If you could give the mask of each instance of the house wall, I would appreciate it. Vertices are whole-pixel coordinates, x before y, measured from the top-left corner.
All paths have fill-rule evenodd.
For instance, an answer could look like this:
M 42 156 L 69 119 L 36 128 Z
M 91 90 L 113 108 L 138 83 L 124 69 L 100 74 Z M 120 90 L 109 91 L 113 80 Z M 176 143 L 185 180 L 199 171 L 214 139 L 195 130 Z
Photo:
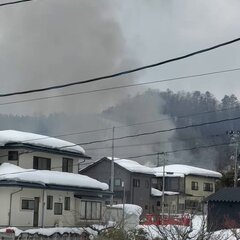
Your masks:
M 215 192 L 215 178 L 206 177 L 200 176 L 195 176 L 187 175 L 189 176 L 185 176 L 185 194 L 187 194 L 195 196 L 202 196 L 200 197 L 205 198 L 207 197 L 213 193 Z M 213 191 L 204 191 L 204 183 L 212 183 L 213 185 Z M 198 190 L 192 190 L 192 182 L 197 182 L 198 184 Z
M 126 202 L 127 203 L 135 204 L 141 206 L 143 209 L 143 213 L 148 213 L 151 209 L 150 194 L 151 196 L 151 182 L 152 176 L 147 174 L 143 174 L 130 172 L 119 166 L 119 165 L 115 164 L 114 171 L 114 175 L 115 179 L 121 179 L 121 181 L 124 181 Z M 92 177 L 102 182 L 109 183 L 111 175 L 111 160 L 104 160 L 87 169 L 80 170 L 81 174 L 88 175 L 86 176 Z M 114 186 L 114 193 L 115 191 L 114 199 L 115 203 L 122 203 L 123 195 L 123 186 Z M 139 187 L 134 187 L 134 179 L 139 180 Z
M 132 202 L 131 203 L 141 206 L 143 210 L 143 214 L 152 212 L 151 211 L 151 199 L 150 201 L 151 195 L 151 175 L 134 173 L 131 176 L 131 187 L 132 185 L 131 198 Z M 138 187 L 134 187 L 134 179 L 138 179 L 140 182 L 140 186 Z
M 104 182 L 110 185 L 111 173 L 111 161 L 107 160 L 103 160 L 98 164 L 91 168 L 80 170 L 81 174 L 83 174 L 96 179 L 102 182 Z M 120 180 L 125 182 L 124 183 L 125 191 L 127 192 L 131 190 L 130 177 L 130 173 L 127 171 L 121 168 L 116 164 L 114 166 L 114 178 L 117 179 L 122 179 Z M 114 186 L 114 191 L 121 192 L 123 191 L 123 187 L 121 186 Z M 121 196 L 122 197 L 117 197 L 120 199 L 123 197 Z M 131 199 L 126 199 L 129 200 Z
M 0 190 L 1 191 L 0 198 L 1 207 L 0 212 L 0 227 L 4 227 L 9 226 L 10 201 L 11 197 L 11 193 L 15 193 L 12 196 L 12 201 L 10 226 L 22 228 L 29 228 L 33 227 L 34 210 L 27 209 L 22 209 L 22 199 L 29 200 L 34 200 L 35 197 L 39 197 L 39 208 L 38 223 L 38 227 L 42 227 L 42 217 L 44 220 L 44 227 L 65 226 L 71 226 L 82 225 L 88 221 L 80 218 L 81 204 L 80 206 L 81 199 L 75 198 L 73 192 L 60 191 L 50 190 L 45 190 L 44 194 L 42 189 L 25 188 L 24 189 L 13 187 L 1 187 Z M 54 203 L 62 203 L 62 207 L 63 207 L 61 215 L 54 215 Z M 46 209 L 47 195 L 53 196 L 53 209 L 49 210 Z M 70 210 L 64 210 L 64 203 L 65 197 L 70 197 Z M 93 221 L 89 220 L 89 222 L 96 222 L 96 220 Z M 92 198 L 88 201 L 94 201 Z M 102 200 L 97 200 L 100 202 Z M 103 211 L 103 208 L 100 210 Z
M 59 154 L 54 154 L 43 152 L 36 151 L 19 155 L 19 161 L 9 161 L 8 158 L 8 150 L 4 149 L 2 149 L 1 151 L 0 149 L 0 154 L 5 157 L 1 157 L 0 162 L 0 163 L 7 162 L 11 163 L 12 164 L 18 165 L 23 168 L 30 169 L 34 168 L 33 167 L 33 157 L 36 156 L 40 157 L 51 158 L 51 170 L 58 171 L 62 171 L 62 161 L 63 157 L 68 157 Z M 69 157 L 73 159 L 73 173 L 78 173 L 78 166 L 79 158 Z M 19 153 L 26 151 L 26 149 L 11 149 L 11 151 L 19 151 Z

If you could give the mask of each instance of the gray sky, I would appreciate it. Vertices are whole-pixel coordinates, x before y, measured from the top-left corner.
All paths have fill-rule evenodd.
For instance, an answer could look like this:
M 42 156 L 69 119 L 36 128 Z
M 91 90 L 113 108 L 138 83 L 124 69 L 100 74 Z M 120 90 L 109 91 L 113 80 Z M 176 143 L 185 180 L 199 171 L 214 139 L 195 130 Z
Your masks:
M 167 0 L 133 0 L 129 1 L 109 0 L 37 0 L 32 2 L 0 8 L 0 42 L 1 52 L 0 57 L 1 93 L 40 87 L 85 79 L 167 59 L 239 37 L 240 5 L 239 0 Z M 240 42 L 233 45 L 175 63 L 129 76 L 92 84 L 41 94 L 34 94 L 22 97 L 7 98 L 1 99 L 0 103 L 5 102 L 35 97 L 50 96 L 56 94 L 82 91 L 144 81 L 152 81 L 172 77 L 240 67 Z M 1 106 L 1 113 L 32 114 L 46 114 L 59 111 L 96 112 L 114 104 L 129 95 L 133 95 L 146 88 L 129 88 L 129 89 L 63 98 L 52 100 Z M 198 90 L 211 92 L 220 99 L 226 94 L 234 93 L 240 98 L 240 88 L 238 82 L 240 72 L 236 72 L 208 77 L 191 79 L 150 86 L 162 90 L 169 88 L 175 91 L 182 90 L 191 91 Z

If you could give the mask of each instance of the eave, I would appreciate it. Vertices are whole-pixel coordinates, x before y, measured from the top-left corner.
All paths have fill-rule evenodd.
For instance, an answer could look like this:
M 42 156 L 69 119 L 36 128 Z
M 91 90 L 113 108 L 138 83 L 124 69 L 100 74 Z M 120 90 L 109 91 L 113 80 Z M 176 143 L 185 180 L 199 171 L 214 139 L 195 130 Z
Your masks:
M 19 149 L 21 148 L 33 150 L 33 152 L 38 151 L 45 152 L 53 154 L 59 154 L 61 155 L 74 157 L 86 159 L 90 159 L 92 158 L 82 153 L 78 153 L 78 152 L 64 150 L 57 148 L 53 148 L 35 145 L 27 143 L 8 143 L 3 146 L 0 146 L 0 149 Z
M 24 188 L 41 189 L 50 190 L 63 191 L 67 191 L 74 192 L 75 195 L 80 196 L 93 196 L 91 197 L 98 196 L 109 196 L 113 194 L 112 192 L 108 190 L 104 190 L 91 188 L 87 188 L 68 186 L 64 185 L 46 184 L 37 183 L 25 182 L 17 181 L 1 180 L 0 183 L 0 187 L 20 187 Z

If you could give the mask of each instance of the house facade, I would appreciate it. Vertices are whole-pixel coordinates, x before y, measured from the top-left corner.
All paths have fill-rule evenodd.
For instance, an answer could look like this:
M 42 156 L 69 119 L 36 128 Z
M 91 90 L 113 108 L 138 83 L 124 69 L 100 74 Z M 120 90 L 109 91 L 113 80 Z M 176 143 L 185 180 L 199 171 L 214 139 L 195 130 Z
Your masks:
M 113 203 L 118 204 L 123 203 L 125 196 L 125 203 L 134 204 L 141 206 L 144 214 L 152 212 L 151 203 L 151 182 L 154 175 L 154 170 L 151 168 L 142 165 L 134 161 L 125 159 L 114 159 L 114 194 Z M 111 165 L 112 161 L 111 158 L 104 157 L 98 161 L 92 164 L 85 168 L 80 169 L 80 173 L 88 176 L 93 177 L 102 182 L 110 184 L 111 174 Z
M 58 139 L 30 133 L 8 130 L 10 131 L 0 131 L 0 164 L 0 201 L 2 206 L 0 212 L 1 216 L 0 223 L 0 227 L 5 227 L 12 226 L 20 228 L 66 226 L 81 226 L 101 221 L 102 215 L 104 211 L 104 200 L 107 195 L 109 199 L 108 185 L 86 176 L 78 175 L 78 166 L 79 160 L 83 161 L 89 158 L 81 147 L 69 142 Z
M 164 183 L 165 181 L 164 189 L 166 197 L 165 205 L 165 212 L 175 213 L 179 213 L 187 211 L 203 211 L 203 200 L 215 192 L 215 184 L 218 179 L 221 178 L 221 174 L 217 172 L 201 168 L 194 167 L 186 165 L 178 164 L 171 165 L 166 165 L 164 175 L 163 172 L 163 167 L 154 168 L 157 177 L 153 181 L 153 188 L 163 191 L 163 174 L 164 176 Z M 175 194 L 169 194 L 172 196 L 169 196 L 168 192 L 172 192 Z

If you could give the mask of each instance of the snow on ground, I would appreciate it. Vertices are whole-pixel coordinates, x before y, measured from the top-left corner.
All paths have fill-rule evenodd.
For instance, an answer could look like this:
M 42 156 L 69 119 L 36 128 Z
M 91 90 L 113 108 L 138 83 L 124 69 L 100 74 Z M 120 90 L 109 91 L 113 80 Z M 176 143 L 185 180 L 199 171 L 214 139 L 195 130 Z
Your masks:
M 179 164 L 173 164 L 171 165 L 166 165 L 165 168 L 165 176 L 170 177 L 184 177 L 184 175 L 197 175 L 211 177 L 220 178 L 222 177 L 221 173 L 214 171 L 206 169 L 195 167 L 187 165 Z M 160 167 L 153 168 L 157 177 L 159 177 L 163 176 L 163 168 L 162 166 Z
M 24 230 L 21 230 L 17 228 L 13 227 L 8 227 L 10 228 L 6 228 L 0 229 L 0 232 L 6 232 L 6 229 L 10 229 L 14 230 L 15 234 L 15 236 L 19 236 L 21 234 L 28 234 L 32 235 L 37 234 L 49 237 L 56 233 L 60 234 L 62 235 L 66 233 L 69 234 L 77 234 L 81 235 L 83 232 L 87 232 L 89 234 L 93 235 L 97 235 L 97 232 L 93 230 L 90 228 L 71 228 L 65 227 L 47 228 L 40 228 Z
M 7 163 L 3 163 L 0 167 L 0 181 L 5 180 L 25 182 L 36 183 L 44 185 L 47 184 L 52 184 L 64 186 L 87 188 L 106 190 L 110 189 L 107 184 L 98 181 L 94 179 L 87 176 L 78 174 L 63 172 L 44 170 L 24 169 L 18 166 L 11 164 Z
M 178 233 L 187 233 L 188 230 L 190 230 L 190 227 L 178 226 L 163 226 L 157 227 L 154 225 L 141 225 L 137 226 L 137 229 L 143 229 L 147 234 L 147 238 L 150 240 L 158 239 L 164 235 L 166 240 L 179 239 L 179 240 L 184 239 L 190 239 L 195 240 L 199 239 L 212 240 L 240 240 L 240 229 L 234 230 L 222 230 L 210 233 L 207 233 L 204 231 L 206 235 L 202 238 L 199 236 L 205 226 L 203 224 L 206 220 L 204 216 L 200 215 L 195 215 L 192 220 L 192 228 L 189 235 L 189 238 L 184 238 Z M 13 229 L 16 236 L 18 236 L 23 233 L 32 235 L 37 234 L 49 237 L 56 233 L 58 233 L 62 235 L 66 233 L 69 234 L 77 234 L 81 235 L 83 232 L 87 232 L 89 234 L 93 236 L 97 236 L 97 231 L 92 230 L 95 229 L 101 230 L 105 228 L 112 227 L 116 225 L 115 223 L 111 223 L 105 226 L 101 225 L 93 225 L 93 229 L 88 227 L 86 228 L 71 228 L 65 227 L 47 228 L 29 229 L 24 231 L 14 227 L 5 228 L 0 230 L 0 232 L 6 232 L 6 229 Z M 128 208 L 129 210 L 138 209 L 129 204 Z M 119 204 L 114 206 L 118 208 L 122 208 L 121 204 Z
M 13 130 L 2 130 L 4 131 L 0 131 L 0 146 L 5 146 L 5 144 L 12 143 L 22 143 L 45 147 L 55 149 L 63 150 L 84 154 L 85 150 L 81 147 L 70 142 L 63 140 L 43 135 Z
M 155 188 L 151 188 L 151 195 L 157 197 L 161 197 L 163 194 L 163 192 Z M 165 191 L 164 190 L 164 195 L 178 195 L 179 193 L 180 192 Z
M 114 162 L 127 170 L 131 172 L 142 173 L 146 174 L 150 174 L 154 175 L 155 174 L 154 169 L 140 164 L 137 162 L 132 160 L 124 159 L 114 158 Z M 112 160 L 111 157 L 108 157 L 109 160 Z

